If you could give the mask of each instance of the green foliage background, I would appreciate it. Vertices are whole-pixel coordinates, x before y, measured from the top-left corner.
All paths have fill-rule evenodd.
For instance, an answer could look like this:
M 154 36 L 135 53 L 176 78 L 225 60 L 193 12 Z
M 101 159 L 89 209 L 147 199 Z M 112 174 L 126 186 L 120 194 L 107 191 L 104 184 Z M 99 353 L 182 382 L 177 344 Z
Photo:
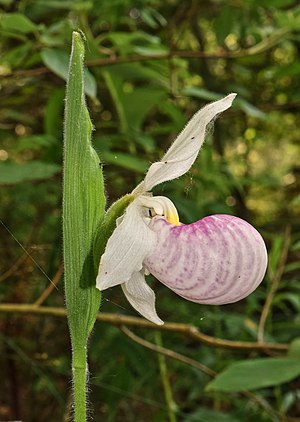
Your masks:
M 299 126 L 300 86 L 300 8 L 296 0 L 201 1 L 157 0 L 142 1 L 122 0 L 82 1 L 0 0 L 0 34 L 1 38 L 0 75 L 0 181 L 1 191 L 0 214 L 1 249 L 0 300 L 5 303 L 34 303 L 46 289 L 59 269 L 62 260 L 61 209 L 61 179 L 64 95 L 72 30 L 80 28 L 86 35 L 86 94 L 94 129 L 93 142 L 103 164 L 109 204 L 134 188 L 142 178 L 150 162 L 158 160 L 191 115 L 207 102 L 231 92 L 239 93 L 235 105 L 216 122 L 192 170 L 181 178 L 157 188 L 155 193 L 169 196 L 177 206 L 183 222 L 189 223 L 211 213 L 231 213 L 250 221 L 264 236 L 269 252 L 269 268 L 264 282 L 254 294 L 237 304 L 220 307 L 199 306 L 181 299 L 154 280 L 159 315 L 166 321 L 190 323 L 210 336 L 239 341 L 256 341 L 262 312 L 267 297 L 272 298 L 263 334 L 265 341 L 292 344 L 292 359 L 299 359 L 300 298 L 299 270 L 300 240 Z M 164 421 L 168 420 L 189 421 L 298 421 L 300 416 L 299 364 L 284 356 L 274 363 L 274 352 L 213 348 L 185 338 L 180 334 L 165 332 L 162 336 L 163 346 L 193 358 L 219 373 L 238 361 L 253 361 L 252 365 L 233 368 L 232 374 L 224 373 L 225 383 L 220 379 L 208 388 L 209 376 L 179 362 L 168 360 L 165 376 L 155 354 L 135 343 L 114 327 L 100 323 L 95 327 L 90 346 L 91 396 L 95 421 Z M 70 410 L 70 346 L 66 321 L 49 317 L 0 313 L 1 351 L 0 420 L 48 421 L 67 420 Z M 119 288 L 105 292 L 101 311 L 135 316 Z M 62 279 L 43 304 L 50 306 L 64 306 Z M 170 381 L 175 409 L 165 403 L 163 382 Z M 135 330 L 141 336 L 155 343 L 158 339 L 151 330 Z M 252 398 L 239 391 L 252 389 Z M 278 371 L 288 375 L 278 382 Z M 261 378 L 264 372 L 270 383 L 265 384 Z M 30 259 L 18 242 L 22 244 L 34 260 Z M 236 391 L 236 381 L 245 381 Z M 248 386 L 247 370 L 252 376 Z

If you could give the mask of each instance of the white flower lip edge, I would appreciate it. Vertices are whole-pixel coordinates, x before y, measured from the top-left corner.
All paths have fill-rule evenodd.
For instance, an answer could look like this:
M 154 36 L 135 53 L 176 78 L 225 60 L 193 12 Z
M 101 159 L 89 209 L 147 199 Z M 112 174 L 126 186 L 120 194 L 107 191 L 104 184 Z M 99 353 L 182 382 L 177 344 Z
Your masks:
M 158 241 L 158 234 L 149 227 L 153 214 L 162 216 L 173 224 L 179 224 L 176 208 L 167 197 L 151 197 L 151 190 L 156 186 L 164 182 L 172 180 L 181 176 L 189 170 L 196 159 L 205 138 L 207 125 L 220 113 L 226 110 L 231 106 L 236 94 L 232 93 L 222 99 L 207 105 L 196 113 L 181 132 L 160 161 L 152 164 L 149 168 L 144 179 L 133 191 L 135 198 L 127 208 L 121 219 L 117 222 L 117 226 L 107 243 L 105 251 L 101 258 L 95 286 L 101 291 L 120 284 L 126 297 L 133 307 L 144 317 L 156 324 L 162 325 L 163 321 L 158 316 L 155 309 L 155 294 L 145 280 L 145 273 L 147 269 L 144 265 L 144 260 L 152 254 Z

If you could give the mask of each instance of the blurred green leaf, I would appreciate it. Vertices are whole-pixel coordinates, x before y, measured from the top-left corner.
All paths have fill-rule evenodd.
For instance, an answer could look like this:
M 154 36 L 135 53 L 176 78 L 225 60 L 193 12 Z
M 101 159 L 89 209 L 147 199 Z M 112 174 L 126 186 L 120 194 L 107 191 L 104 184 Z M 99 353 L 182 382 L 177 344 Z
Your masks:
M 148 167 L 149 167 L 149 163 L 143 159 L 140 159 L 136 157 L 132 156 L 128 154 L 122 153 L 116 152 L 118 153 L 111 153 L 106 151 L 101 153 L 101 158 L 103 158 L 105 164 L 106 163 L 112 164 L 140 173 L 145 173 Z
M 289 64 L 285 66 L 275 67 L 274 68 L 273 77 L 276 78 L 280 78 L 288 76 L 292 77 L 294 76 L 298 76 L 300 73 L 300 63 L 299 61 L 295 61 L 295 62 Z
M 138 46 L 134 47 L 133 51 L 138 54 L 148 56 L 167 53 L 168 49 L 162 46 L 158 45 L 156 46 Z M 151 60 L 151 57 L 149 57 L 149 60 Z
M 4 340 L 11 349 L 15 351 L 15 352 L 25 364 L 32 368 L 32 370 L 36 373 L 40 380 L 42 380 L 44 384 L 44 388 L 48 390 L 51 395 L 55 398 L 57 405 L 62 406 L 64 405 L 64 401 L 60 391 L 51 378 L 49 378 L 32 357 L 27 355 L 17 343 L 13 339 L 6 337 Z
M 133 52 L 136 47 L 143 47 L 158 46 L 161 42 L 160 38 L 147 33 L 142 31 L 126 32 L 121 32 L 115 31 L 117 32 L 111 32 L 104 35 L 102 41 L 108 41 L 112 42 L 114 46 L 115 46 L 119 49 L 121 54 L 129 54 Z
M 39 134 L 41 135 L 37 135 L 25 136 L 19 139 L 19 143 L 17 148 L 15 149 L 20 152 L 28 149 L 35 150 L 39 151 L 37 150 L 45 149 L 50 146 L 54 144 L 56 140 L 53 136 L 45 134 Z
M 41 56 L 44 63 L 49 69 L 64 80 L 67 80 L 68 71 L 69 63 L 69 59 L 68 54 L 64 51 L 56 49 L 45 48 L 41 52 Z M 93 75 L 89 71 L 86 67 L 84 70 L 85 86 L 85 91 L 87 95 L 94 99 L 97 97 L 97 86 L 96 81 Z
M 137 88 L 132 92 L 124 95 L 125 112 L 127 119 L 129 123 L 130 127 L 136 130 L 140 128 L 147 114 L 153 107 L 157 106 L 164 100 L 166 96 L 166 92 L 161 89 L 150 88 Z
M 285 273 L 290 271 L 294 271 L 300 269 L 300 262 L 292 262 L 290 263 L 285 266 L 285 270 L 284 271 Z
M 24 42 L 24 43 L 16 47 L 12 48 L 6 53 L 2 55 L 1 59 L 2 63 L 6 63 L 13 68 L 19 66 L 25 58 L 29 53 L 32 47 L 32 43 L 30 42 Z
M 190 415 L 189 414 L 188 421 L 191 422 L 240 422 L 240 420 L 235 417 L 231 414 L 224 413 L 220 411 L 212 409 L 207 408 L 203 408 L 199 410 L 198 410 Z
M 0 4 L 4 6 L 10 6 L 12 4 L 14 0 L 0 0 Z
M 298 4 L 298 6 L 288 13 L 286 13 L 286 11 L 277 10 L 275 13 L 276 20 L 277 20 L 280 26 L 288 28 L 291 30 L 299 31 L 300 17 L 299 10 L 300 12 L 299 6 Z
M 209 91 L 205 89 L 194 87 L 188 87 L 183 90 L 183 94 L 185 95 L 212 101 L 214 101 L 222 97 L 223 94 L 218 94 L 214 92 Z M 261 119 L 266 119 L 267 115 L 256 107 L 244 99 L 239 97 L 237 97 L 234 103 L 234 106 L 239 106 L 247 115 Z
M 292 204 L 292 205 L 296 206 L 300 205 L 300 195 L 297 195 L 294 199 L 293 197 Z
M 300 299 L 299 294 L 295 294 L 287 292 L 285 293 L 277 293 L 274 299 L 272 304 L 275 306 L 280 304 L 285 301 L 292 305 L 298 313 L 299 311 L 300 313 Z
M 158 23 L 153 15 L 152 11 L 153 10 L 149 8 L 145 8 L 141 10 L 141 17 L 144 22 L 152 28 L 156 28 L 159 26 Z
M 260 119 L 266 119 L 267 117 L 266 113 L 265 113 L 260 110 L 255 106 L 244 99 L 240 98 L 237 98 L 235 102 L 235 105 L 240 107 L 247 115 Z
M 0 163 L 0 184 L 4 185 L 7 184 L 14 184 L 25 181 L 31 181 L 45 179 L 49 178 L 53 176 L 61 170 L 60 166 L 56 164 L 42 162 L 37 160 L 32 162 L 20 163 L 21 164 L 10 162 Z
M 218 44 L 223 44 L 226 37 L 231 31 L 233 26 L 235 26 L 239 23 L 240 13 L 241 13 L 239 9 L 226 5 L 224 5 L 219 14 L 216 18 L 214 22 L 214 27 L 217 38 Z
M 151 108 L 159 105 L 161 101 L 165 98 L 166 94 L 164 90 L 152 87 L 146 87 L 136 88 L 133 90 L 126 91 L 123 80 L 119 75 L 106 71 L 103 74 L 112 97 L 120 120 L 121 131 L 129 136 L 132 131 L 139 131 L 143 122 L 145 119 L 147 114 Z
M 44 127 L 45 133 L 51 135 L 55 137 L 62 137 L 62 113 L 64 105 L 65 89 L 59 88 L 52 92 L 48 99 L 45 109 L 44 120 Z
M 294 251 L 300 250 L 300 240 L 297 241 L 292 245 L 291 250 Z
M 57 75 L 61 77 L 62 79 L 66 80 L 68 72 L 68 55 L 63 51 L 55 49 L 46 48 L 41 51 L 41 56 L 43 61 L 45 65 Z
M 35 32 L 39 29 L 38 25 L 37 25 L 29 19 L 24 15 L 19 13 L 8 13 L 0 15 L 0 27 L 5 30 L 19 32 L 25 34 Z
M 300 359 L 300 337 L 296 338 L 291 342 L 289 346 L 288 353 L 289 357 L 298 359 L 299 361 Z
M 294 4 L 295 3 L 294 0 L 255 0 L 255 3 L 263 7 L 272 7 L 277 8 L 281 7 L 284 8 Z
M 208 391 L 217 390 L 221 391 L 234 392 L 257 389 L 267 387 L 278 385 L 289 381 L 299 376 L 300 374 L 300 360 L 288 357 L 284 357 L 282 358 L 262 358 L 236 362 L 228 366 L 226 370 L 217 375 L 214 380 L 207 384 L 206 389 Z
M 169 83 L 168 76 L 168 70 L 165 65 L 159 66 L 153 66 L 147 63 L 147 66 L 143 63 L 132 63 L 128 64 L 124 63 L 125 64 L 117 64 L 112 67 L 103 67 L 104 72 L 108 71 L 111 75 L 119 78 L 124 81 L 143 81 L 149 83 L 150 80 L 154 85 L 162 86 L 168 88 Z
M 66 0 L 48 0 L 45 4 L 44 0 L 36 0 L 35 3 L 37 3 L 40 7 L 44 8 L 61 9 L 72 10 L 83 11 L 91 9 L 92 5 L 94 4 L 90 1 Z
M 187 96 L 190 96 L 206 100 L 213 101 L 214 101 L 222 97 L 222 95 L 214 92 L 212 92 L 206 89 L 194 87 L 191 86 L 184 89 L 183 89 L 182 93 Z
M 157 28 L 160 26 L 165 26 L 167 23 L 166 19 L 155 9 L 151 7 L 145 7 L 140 11 L 141 19 L 152 28 Z

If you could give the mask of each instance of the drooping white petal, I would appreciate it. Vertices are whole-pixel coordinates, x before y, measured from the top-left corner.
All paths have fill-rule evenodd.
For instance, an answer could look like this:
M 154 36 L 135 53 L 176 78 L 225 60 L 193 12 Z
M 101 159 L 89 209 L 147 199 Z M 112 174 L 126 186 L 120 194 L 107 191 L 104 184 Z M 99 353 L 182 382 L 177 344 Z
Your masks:
M 149 287 L 145 279 L 142 271 L 140 272 L 135 272 L 130 279 L 130 280 L 123 284 L 121 286 L 126 297 L 132 306 L 134 308 L 144 317 L 154 323 L 159 325 L 163 325 L 163 321 L 159 318 L 156 312 L 155 305 L 155 294 L 153 290 Z
M 175 226 L 170 224 L 165 220 L 157 217 L 153 219 L 150 225 L 158 234 L 158 243 L 152 255 L 145 259 L 144 264 L 155 277 L 176 293 L 184 298 L 198 303 L 215 305 L 235 302 L 244 298 L 254 291 L 263 279 L 267 266 L 267 251 L 261 235 L 247 222 L 239 218 L 228 215 L 214 215 L 205 218 L 195 223 L 188 225 Z
M 186 173 L 190 168 L 196 159 L 205 138 L 206 128 L 207 124 L 212 120 L 220 113 L 224 111 L 230 107 L 236 95 L 237 94 L 231 94 L 220 100 L 209 104 L 197 112 L 188 123 L 173 143 L 167 152 L 163 157 L 160 162 L 156 162 L 151 165 L 146 175 L 144 180 L 132 193 L 139 193 L 151 191 L 153 187 L 163 182 L 175 179 Z
M 140 204 L 137 198 L 128 206 L 121 222 L 116 228 L 107 243 L 105 251 L 101 258 L 100 262 L 98 275 L 96 281 L 96 287 L 100 290 L 104 290 L 108 288 L 125 282 L 131 279 L 133 273 L 141 271 L 145 257 L 151 254 L 156 244 L 157 236 L 147 225 L 151 220 L 145 216 L 145 210 Z

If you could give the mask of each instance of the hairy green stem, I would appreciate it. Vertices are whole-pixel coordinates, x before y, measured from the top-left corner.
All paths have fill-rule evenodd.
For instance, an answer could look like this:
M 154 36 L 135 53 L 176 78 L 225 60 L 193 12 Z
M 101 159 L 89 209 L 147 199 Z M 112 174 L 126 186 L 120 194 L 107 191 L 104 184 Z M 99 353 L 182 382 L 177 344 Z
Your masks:
M 74 407 L 74 422 L 82 422 L 86 420 L 87 408 L 87 387 L 86 389 L 88 378 L 87 353 L 86 346 L 81 347 L 73 348 L 73 355 L 72 359 L 73 363 L 72 370 L 73 379 Z

